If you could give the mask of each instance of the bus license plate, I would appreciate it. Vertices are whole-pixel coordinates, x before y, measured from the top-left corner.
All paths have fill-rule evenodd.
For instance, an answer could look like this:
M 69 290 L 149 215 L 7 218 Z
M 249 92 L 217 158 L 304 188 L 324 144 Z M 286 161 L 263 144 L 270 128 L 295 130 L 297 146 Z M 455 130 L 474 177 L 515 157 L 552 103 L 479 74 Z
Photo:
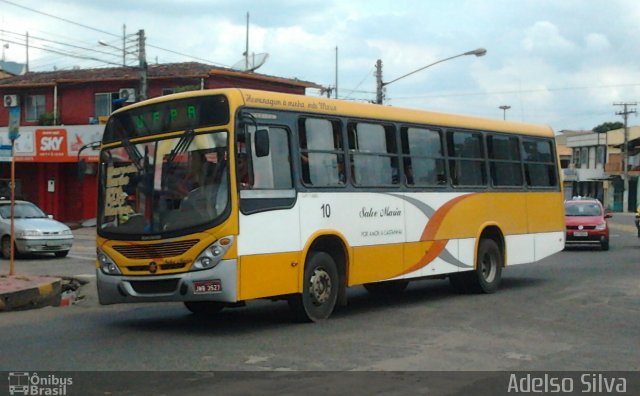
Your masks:
M 206 294 L 217 293 L 222 291 L 222 286 L 220 280 L 208 280 L 204 281 L 193 281 L 194 290 L 194 294 Z
M 575 232 L 572 234 L 576 237 L 587 237 L 588 235 L 588 233 L 586 232 Z

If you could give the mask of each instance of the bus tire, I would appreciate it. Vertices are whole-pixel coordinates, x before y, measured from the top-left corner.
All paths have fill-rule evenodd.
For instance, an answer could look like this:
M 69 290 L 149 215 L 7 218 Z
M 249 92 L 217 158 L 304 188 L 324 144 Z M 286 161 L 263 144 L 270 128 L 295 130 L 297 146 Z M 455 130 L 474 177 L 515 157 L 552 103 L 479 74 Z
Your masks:
M 303 290 L 301 294 L 296 294 L 289 299 L 289 305 L 296 321 L 307 322 L 316 322 L 327 319 L 333 311 L 336 305 L 339 287 L 339 278 L 336 264 L 332 256 L 324 252 L 319 251 L 315 252 L 311 252 L 306 261 L 304 271 L 303 286 Z
M 477 255 L 477 264 L 475 270 L 458 273 L 450 275 L 450 283 L 455 290 L 462 293 L 484 293 L 488 294 L 493 293 L 498 289 L 501 279 L 501 273 L 503 265 L 503 259 L 501 251 L 497 243 L 491 239 L 482 239 L 479 245 Z
M 224 303 L 213 301 L 187 301 L 183 303 L 187 309 L 194 314 L 204 316 L 211 316 L 215 315 L 221 311 L 225 307 Z
M 381 298 L 387 298 L 397 296 L 401 294 L 407 287 L 410 281 L 404 280 L 397 280 L 395 281 L 388 281 L 384 282 L 368 283 L 363 285 L 367 292 L 373 296 Z

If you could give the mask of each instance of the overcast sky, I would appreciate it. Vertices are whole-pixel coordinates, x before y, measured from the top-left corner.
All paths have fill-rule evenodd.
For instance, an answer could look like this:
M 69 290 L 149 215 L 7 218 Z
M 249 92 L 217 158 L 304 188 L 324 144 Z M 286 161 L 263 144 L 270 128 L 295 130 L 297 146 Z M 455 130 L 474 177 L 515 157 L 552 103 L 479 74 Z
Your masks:
M 134 0 L 87 1 L 83 0 L 0 0 L 0 32 L 5 60 L 25 63 L 24 33 L 29 32 L 31 46 L 76 53 L 117 64 L 121 62 L 121 52 L 97 44 L 100 39 L 121 48 L 123 23 L 128 35 L 144 28 L 147 39 L 148 63 L 196 61 L 230 67 L 243 58 L 246 36 L 246 12 L 250 13 L 249 52 L 270 54 L 258 73 L 305 80 L 327 86 L 335 86 L 335 54 L 338 46 L 338 97 L 344 99 L 369 101 L 375 99 L 375 62 L 383 60 L 383 81 L 389 81 L 431 63 L 481 47 L 488 49 L 485 57 L 464 56 L 435 65 L 387 86 L 385 104 L 497 118 L 503 117 L 502 105 L 512 106 L 506 113 L 506 119 L 550 125 L 556 131 L 567 129 L 590 129 L 604 122 L 622 121 L 613 102 L 640 102 L 640 0 L 419 0 L 415 1 L 337 0 L 308 1 L 286 0 Z M 29 52 L 29 64 L 32 71 L 111 66 L 105 62 L 77 59 L 32 48 Z M 196 59 L 161 50 L 157 47 L 192 56 Z M 639 124 L 638 118 L 630 117 L 630 126 Z M 38 10 L 40 14 L 14 4 Z M 58 43 L 70 44 L 80 48 L 64 46 Z M 82 47 L 102 52 L 85 51 Z

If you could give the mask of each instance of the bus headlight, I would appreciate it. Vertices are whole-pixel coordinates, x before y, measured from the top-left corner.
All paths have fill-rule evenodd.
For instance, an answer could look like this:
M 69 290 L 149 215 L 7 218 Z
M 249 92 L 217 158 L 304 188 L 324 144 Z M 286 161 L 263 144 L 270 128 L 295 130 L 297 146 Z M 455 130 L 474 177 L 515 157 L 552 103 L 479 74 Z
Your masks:
M 107 255 L 99 249 L 96 249 L 97 254 L 97 258 L 99 262 L 100 268 L 102 272 L 108 275 L 117 275 L 121 274 L 120 270 L 113 260 Z
M 226 236 L 219 239 L 205 249 L 203 251 L 196 259 L 193 265 L 193 269 L 197 270 L 213 268 L 220 262 L 233 243 L 233 236 Z

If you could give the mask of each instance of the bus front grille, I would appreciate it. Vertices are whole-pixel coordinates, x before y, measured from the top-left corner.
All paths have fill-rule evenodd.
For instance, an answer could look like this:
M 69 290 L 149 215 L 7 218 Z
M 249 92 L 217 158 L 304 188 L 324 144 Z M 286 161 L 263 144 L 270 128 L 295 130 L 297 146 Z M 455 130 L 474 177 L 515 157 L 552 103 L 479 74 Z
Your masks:
M 117 252 L 130 259 L 149 259 L 170 257 L 179 256 L 183 254 L 200 241 L 198 240 L 187 240 L 183 241 L 171 242 L 145 245 L 117 245 L 113 247 Z
M 143 294 L 169 294 L 175 292 L 177 288 L 178 283 L 179 279 L 167 279 L 165 280 L 141 281 L 130 281 L 131 286 L 136 293 Z
M 188 263 L 186 262 L 182 263 L 160 264 L 159 267 L 162 270 L 171 270 L 182 269 L 186 267 Z M 149 265 L 137 265 L 133 266 L 129 266 L 127 267 L 129 271 L 138 272 L 148 272 L 149 270 Z

